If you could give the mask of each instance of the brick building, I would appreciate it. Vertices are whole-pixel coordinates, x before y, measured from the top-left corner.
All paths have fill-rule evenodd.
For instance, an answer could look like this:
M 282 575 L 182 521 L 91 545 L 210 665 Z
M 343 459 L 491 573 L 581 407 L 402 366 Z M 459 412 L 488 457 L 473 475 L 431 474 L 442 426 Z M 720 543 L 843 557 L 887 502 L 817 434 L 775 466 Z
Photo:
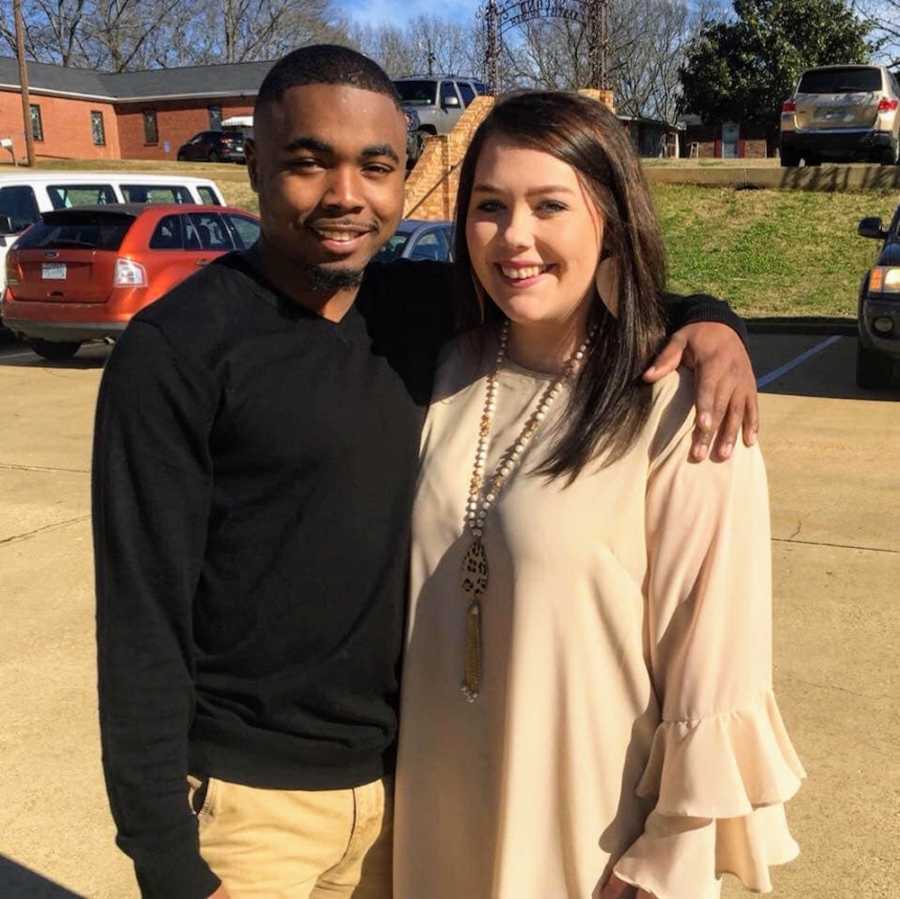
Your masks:
M 178 147 L 199 131 L 215 128 L 225 117 L 251 114 L 256 93 L 272 61 L 151 70 L 114 74 L 29 62 L 29 80 L 32 128 L 36 156 L 46 158 L 111 159 L 175 159 Z M 26 156 L 17 61 L 11 58 L 0 58 L 0 138 L 12 138 L 17 159 Z
M 764 158 L 777 155 L 777 134 L 770 131 L 763 123 L 732 122 L 709 124 L 704 122 L 697 116 L 689 115 L 682 118 L 684 127 L 681 133 L 682 146 L 679 155 L 690 158 Z

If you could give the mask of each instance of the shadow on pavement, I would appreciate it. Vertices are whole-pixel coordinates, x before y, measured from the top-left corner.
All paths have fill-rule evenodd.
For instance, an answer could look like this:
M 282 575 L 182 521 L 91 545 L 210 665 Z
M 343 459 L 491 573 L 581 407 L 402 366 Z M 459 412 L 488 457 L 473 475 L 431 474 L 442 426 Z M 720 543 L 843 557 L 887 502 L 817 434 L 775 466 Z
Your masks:
M 750 344 L 751 356 L 762 394 L 821 398 L 892 402 L 900 402 L 900 377 L 896 366 L 893 386 L 875 390 L 860 388 L 856 382 L 856 358 L 857 338 L 843 333 L 751 333 Z
M 81 895 L 73 892 L 55 883 L 3 856 L 0 856 L 0 896 L 10 899 L 85 899 Z

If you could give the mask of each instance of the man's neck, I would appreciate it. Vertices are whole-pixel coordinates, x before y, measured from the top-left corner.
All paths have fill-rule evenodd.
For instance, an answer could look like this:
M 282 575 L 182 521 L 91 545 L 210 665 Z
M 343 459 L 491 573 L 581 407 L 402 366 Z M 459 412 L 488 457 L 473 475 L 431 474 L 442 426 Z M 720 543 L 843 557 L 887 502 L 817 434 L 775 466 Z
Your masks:
M 269 283 L 300 306 L 330 321 L 339 322 L 349 310 L 353 304 L 359 291 L 359 285 L 348 288 L 329 291 L 313 290 L 310 284 L 311 278 L 309 271 L 260 239 L 248 253 L 250 259 Z

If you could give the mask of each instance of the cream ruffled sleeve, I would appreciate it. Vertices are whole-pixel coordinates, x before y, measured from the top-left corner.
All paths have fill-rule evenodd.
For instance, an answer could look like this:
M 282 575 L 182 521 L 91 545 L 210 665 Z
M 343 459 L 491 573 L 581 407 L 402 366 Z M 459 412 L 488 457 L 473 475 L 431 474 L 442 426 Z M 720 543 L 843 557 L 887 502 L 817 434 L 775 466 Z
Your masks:
M 688 463 L 692 426 L 693 383 L 689 375 L 681 373 L 662 414 L 652 460 L 646 500 L 649 567 L 647 590 L 650 665 L 663 713 L 637 793 L 657 800 L 643 833 L 614 866 L 617 876 L 661 899 L 711 899 L 719 895 L 721 872 L 734 873 L 751 891 L 770 892 L 769 866 L 791 861 L 799 852 L 786 824 L 782 803 L 795 794 L 805 773 L 785 730 L 772 690 L 771 611 L 771 555 L 767 482 L 760 450 L 739 443 L 728 463 Z

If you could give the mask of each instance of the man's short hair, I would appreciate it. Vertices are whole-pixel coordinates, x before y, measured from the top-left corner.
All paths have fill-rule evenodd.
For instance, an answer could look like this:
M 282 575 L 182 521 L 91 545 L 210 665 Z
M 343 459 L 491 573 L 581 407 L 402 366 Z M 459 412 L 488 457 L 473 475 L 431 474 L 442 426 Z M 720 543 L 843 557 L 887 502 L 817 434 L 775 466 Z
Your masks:
M 356 51 L 340 45 L 317 44 L 296 49 L 278 60 L 266 76 L 259 90 L 255 104 L 255 112 L 268 103 L 280 101 L 286 91 L 293 87 L 314 84 L 346 85 L 382 94 L 390 98 L 399 109 L 400 99 L 395 86 L 381 67 L 371 59 Z

